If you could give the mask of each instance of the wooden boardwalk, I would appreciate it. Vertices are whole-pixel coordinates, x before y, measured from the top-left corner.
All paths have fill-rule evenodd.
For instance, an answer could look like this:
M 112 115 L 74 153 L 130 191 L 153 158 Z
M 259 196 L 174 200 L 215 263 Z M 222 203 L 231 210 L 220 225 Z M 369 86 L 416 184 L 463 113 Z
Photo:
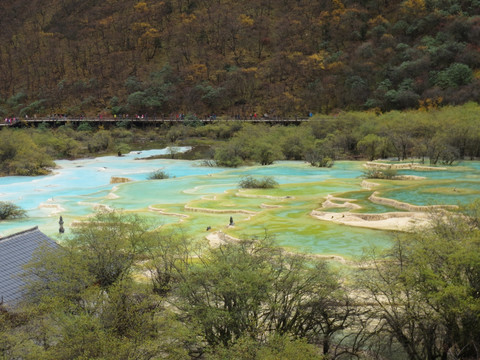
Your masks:
M 38 118 L 18 119 L 14 122 L 10 123 L 0 122 L 0 127 L 7 127 L 14 126 L 19 127 L 32 125 L 36 126 L 42 123 L 46 123 L 55 126 L 70 123 L 76 125 L 81 123 L 104 124 L 114 124 L 122 122 L 127 122 L 131 124 L 143 126 L 147 125 L 168 124 L 189 124 L 193 122 L 199 122 L 205 124 L 209 123 L 228 122 L 243 122 L 258 123 L 281 124 L 296 124 L 308 121 L 310 118 L 247 118 L 243 119 L 235 118 L 221 118 L 211 119 L 213 118 L 191 120 L 176 118 L 128 118 L 116 117 L 103 118 L 98 117 L 94 118 L 88 117 L 46 117 L 42 118 Z

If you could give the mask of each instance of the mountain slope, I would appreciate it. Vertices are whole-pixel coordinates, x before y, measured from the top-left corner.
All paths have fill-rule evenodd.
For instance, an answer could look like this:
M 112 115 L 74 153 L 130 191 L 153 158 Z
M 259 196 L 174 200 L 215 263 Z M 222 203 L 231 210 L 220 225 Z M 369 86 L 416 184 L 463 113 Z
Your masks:
M 92 0 L 4 0 L 0 5 L 0 27 L 0 99 L 0 111 L 6 115 L 27 115 L 55 112 L 73 114 L 106 112 L 160 114 L 180 111 L 201 114 L 215 112 L 237 114 L 256 112 L 281 116 L 308 112 L 330 112 L 336 109 L 354 109 L 377 108 L 384 110 L 411 108 L 431 103 L 460 103 L 480 100 L 480 4 L 479 0 L 455 1 L 442 0 L 370 1 L 248 0 L 239 2 L 223 0 L 174 0 L 160 1 L 108 0 L 100 2 Z

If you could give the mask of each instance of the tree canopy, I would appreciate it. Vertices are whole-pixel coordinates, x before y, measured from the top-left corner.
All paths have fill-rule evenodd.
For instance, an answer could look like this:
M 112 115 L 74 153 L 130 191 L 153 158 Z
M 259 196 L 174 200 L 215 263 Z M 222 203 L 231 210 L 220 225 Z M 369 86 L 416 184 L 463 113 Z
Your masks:
M 390 248 L 379 254 L 373 249 L 351 267 L 334 265 L 319 257 L 292 253 L 278 247 L 269 236 L 240 240 L 229 240 L 214 248 L 190 241 L 181 231 L 171 232 L 153 227 L 143 219 L 123 213 L 100 213 L 78 228 L 60 247 L 40 249 L 26 269 L 27 286 L 24 300 L 13 313 L 0 306 L 0 355 L 5 358 L 46 359 L 90 358 L 95 359 L 313 359 L 373 359 L 386 358 L 435 360 L 449 358 L 470 359 L 479 357 L 480 317 L 480 235 L 480 202 L 476 201 L 456 212 L 432 214 L 432 227 L 397 237 Z

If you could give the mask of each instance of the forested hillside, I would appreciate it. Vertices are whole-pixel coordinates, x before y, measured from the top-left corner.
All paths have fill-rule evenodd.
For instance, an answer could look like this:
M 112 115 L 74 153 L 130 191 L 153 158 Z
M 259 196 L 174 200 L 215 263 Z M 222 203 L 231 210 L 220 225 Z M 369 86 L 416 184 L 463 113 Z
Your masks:
M 360 109 L 377 108 L 382 111 L 419 107 L 423 104 L 457 104 L 480 99 L 480 2 L 476 0 L 359 0 L 243 0 L 144 0 L 1 0 L 0 6 L 0 115 L 13 116 L 59 113 L 71 115 L 107 113 L 120 114 L 168 114 L 173 112 L 210 113 L 241 115 L 255 112 L 272 116 L 304 114 L 310 111 L 328 113 L 341 109 Z

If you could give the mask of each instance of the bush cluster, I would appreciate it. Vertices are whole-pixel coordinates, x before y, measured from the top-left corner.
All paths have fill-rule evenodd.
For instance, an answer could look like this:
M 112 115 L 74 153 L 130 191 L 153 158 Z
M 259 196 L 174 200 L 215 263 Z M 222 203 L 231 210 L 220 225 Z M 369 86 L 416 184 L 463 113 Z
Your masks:
M 24 217 L 26 216 L 26 211 L 21 208 L 13 203 L 10 202 L 0 201 L 0 220 L 10 219 L 14 219 Z
M 170 175 L 163 170 L 160 170 L 160 169 L 151 173 L 147 178 L 149 180 L 159 180 L 166 179 L 170 178 Z
M 364 170 L 364 177 L 368 179 L 392 179 L 397 175 L 397 171 L 395 169 L 389 168 L 387 169 L 368 169 Z
M 251 176 L 245 176 L 239 183 L 239 187 L 245 189 L 253 189 L 251 188 L 260 189 L 267 189 L 276 187 L 278 184 L 273 178 L 269 176 L 261 178 L 255 178 Z

